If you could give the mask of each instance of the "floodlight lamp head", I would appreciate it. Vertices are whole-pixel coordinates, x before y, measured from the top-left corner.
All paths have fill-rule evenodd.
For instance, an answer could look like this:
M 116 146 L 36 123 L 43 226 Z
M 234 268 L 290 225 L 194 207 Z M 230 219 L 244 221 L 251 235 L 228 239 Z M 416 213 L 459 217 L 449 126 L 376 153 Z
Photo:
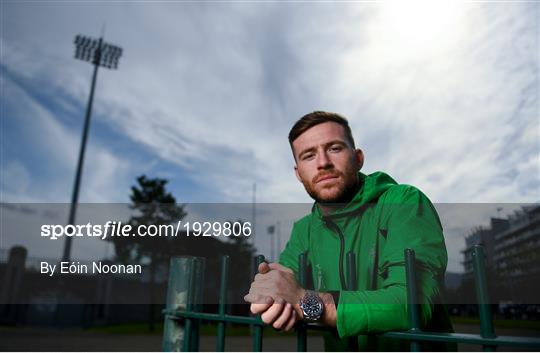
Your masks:
M 117 69 L 119 59 L 122 53 L 122 49 L 120 47 L 109 44 L 100 39 L 94 39 L 86 36 L 78 35 L 75 37 L 74 44 L 76 45 L 75 58 L 85 61 L 91 62 L 100 66 L 111 69 Z

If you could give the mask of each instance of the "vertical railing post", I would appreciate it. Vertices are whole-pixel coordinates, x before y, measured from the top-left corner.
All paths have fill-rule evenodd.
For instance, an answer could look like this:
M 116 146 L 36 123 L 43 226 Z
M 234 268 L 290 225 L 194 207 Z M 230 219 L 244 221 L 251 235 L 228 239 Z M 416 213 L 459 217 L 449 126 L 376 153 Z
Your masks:
M 346 258 L 347 274 L 347 290 L 352 291 L 357 290 L 357 286 L 356 263 L 356 256 L 353 251 L 349 251 Z M 348 351 L 359 351 L 358 342 L 358 336 L 350 336 L 347 341 Z
M 194 287 L 195 292 L 194 295 L 194 310 L 198 312 L 202 312 L 203 310 L 204 282 L 204 258 L 195 258 L 195 264 Z M 199 351 L 200 337 L 200 328 L 201 320 L 197 318 L 194 322 L 192 333 L 192 351 Z
M 263 326 L 259 324 L 255 324 L 253 328 L 253 334 L 252 332 L 253 338 L 253 349 L 251 349 L 255 352 L 259 352 L 262 351 L 262 342 Z M 265 261 L 265 259 L 263 255 L 257 255 L 255 263 L 256 263 L 256 267 L 255 272 L 256 274 L 258 271 L 258 267 L 261 263 Z
M 188 287 L 187 296 L 186 311 L 188 312 L 193 311 L 194 292 L 195 292 L 194 288 L 195 278 L 196 273 L 194 268 L 195 264 L 194 258 L 190 258 L 191 268 L 188 279 Z M 185 334 L 183 347 L 183 351 L 187 352 L 191 352 L 192 343 L 192 339 L 193 319 L 189 318 L 185 318 Z
M 415 253 L 413 249 L 405 249 L 404 253 L 405 259 L 406 278 L 407 294 L 407 309 L 410 327 L 410 331 L 415 332 L 420 331 L 420 323 L 418 299 L 416 278 L 415 257 Z M 420 351 L 420 344 L 416 341 L 411 341 L 410 346 L 411 351 Z
M 485 269 L 485 258 L 483 248 L 482 246 L 474 245 L 472 250 L 473 264 L 475 283 L 477 297 L 480 322 L 481 334 L 482 338 L 496 338 L 495 331 L 494 331 L 489 298 L 487 287 Z M 483 351 L 494 351 L 497 346 L 483 345 Z
M 204 265 L 204 259 L 193 257 L 189 259 L 191 263 L 191 269 L 187 294 L 187 300 L 186 311 L 197 311 L 201 309 L 202 293 Z M 185 334 L 183 346 L 183 351 L 189 352 L 198 351 L 199 345 L 199 320 L 197 319 L 185 318 Z
M 303 321 L 299 321 L 297 327 L 297 351 L 302 352 L 307 351 L 307 330 L 306 325 Z M 300 254 L 298 260 L 299 262 L 298 273 L 300 285 L 301 287 L 306 288 L 307 284 L 307 275 L 308 277 L 307 268 L 307 252 L 305 252 Z
M 192 310 L 194 299 L 200 300 L 202 289 L 199 290 L 199 296 L 197 296 L 193 283 L 197 282 L 204 283 L 203 279 L 204 269 L 204 259 L 200 258 L 186 257 L 172 257 L 170 263 L 166 308 L 167 311 L 184 310 Z M 188 319 L 180 320 L 166 315 L 164 321 L 164 333 L 162 351 L 185 351 L 191 349 L 191 343 L 193 340 L 193 323 Z
M 229 256 L 223 256 L 221 262 L 221 275 L 220 284 L 219 307 L 219 314 L 223 320 L 226 313 L 227 291 L 228 282 L 229 262 L 230 259 Z M 220 321 L 218 324 L 218 331 L 216 345 L 216 351 L 223 352 L 225 348 L 225 321 Z

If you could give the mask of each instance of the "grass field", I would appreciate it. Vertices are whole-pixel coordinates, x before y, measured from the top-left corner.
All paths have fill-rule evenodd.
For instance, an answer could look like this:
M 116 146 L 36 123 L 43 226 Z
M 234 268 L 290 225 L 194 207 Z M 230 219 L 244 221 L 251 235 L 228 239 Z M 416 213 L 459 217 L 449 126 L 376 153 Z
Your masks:
M 503 319 L 499 320 L 494 320 L 494 327 L 497 328 L 525 329 L 536 330 L 540 331 L 540 321 L 526 320 L 516 320 Z M 481 324 L 478 318 L 473 318 L 453 316 L 452 315 L 451 320 L 453 324 L 479 325 Z
M 154 331 L 150 331 L 147 323 L 136 323 L 132 324 L 122 324 L 91 328 L 87 331 L 98 333 L 121 334 L 133 334 L 162 335 L 163 331 L 163 323 L 156 324 Z M 248 326 L 234 326 L 230 324 L 226 326 L 226 332 L 227 336 L 250 336 L 251 332 Z M 217 326 L 214 324 L 203 324 L 201 327 L 200 332 L 202 336 L 215 336 L 217 333 Z M 264 336 L 292 336 L 296 334 L 294 332 L 286 333 L 277 331 L 267 326 L 264 330 Z M 314 335 L 319 335 L 319 332 L 313 332 Z
M 163 323 L 155 324 L 155 331 L 150 331 L 147 323 L 136 323 L 134 324 L 123 324 L 98 327 L 89 329 L 89 331 L 98 333 L 121 334 L 137 334 L 160 335 L 163 333 Z M 536 330 L 540 331 L 540 321 L 514 320 L 494 320 L 494 324 L 495 328 L 525 329 L 532 330 Z M 227 325 L 226 332 L 227 336 L 250 336 L 250 328 L 246 326 Z M 470 325 L 480 325 L 479 318 L 471 318 L 452 316 L 451 320 L 453 324 Z M 201 327 L 201 335 L 206 336 L 215 336 L 217 329 L 215 324 L 203 324 Z M 294 333 L 287 333 L 279 332 L 269 327 L 264 330 L 265 336 L 280 336 L 294 335 Z M 311 332 L 317 336 L 318 332 Z

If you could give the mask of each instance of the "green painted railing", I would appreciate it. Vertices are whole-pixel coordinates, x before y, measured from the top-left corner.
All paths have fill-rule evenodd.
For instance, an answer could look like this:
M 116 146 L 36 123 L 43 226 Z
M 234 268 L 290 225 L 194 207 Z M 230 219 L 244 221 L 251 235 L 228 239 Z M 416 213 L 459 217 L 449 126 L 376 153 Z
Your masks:
M 229 269 L 229 256 L 222 257 L 218 314 L 202 313 L 202 285 L 204 281 L 204 258 L 172 258 L 171 263 L 165 319 L 163 351 L 199 351 L 199 326 L 201 320 L 217 322 L 216 351 L 225 351 L 226 323 L 251 325 L 253 351 L 262 351 L 263 333 L 264 324 L 258 316 L 235 316 L 226 314 L 227 293 Z M 404 253 L 406 274 L 408 315 L 411 329 L 403 332 L 387 332 L 378 336 L 410 341 L 410 351 L 420 351 L 420 342 L 425 341 L 482 345 L 484 351 L 493 351 L 499 346 L 507 346 L 540 350 L 540 339 L 531 337 L 496 336 L 494 331 L 486 282 L 483 247 L 475 246 L 472 251 L 476 289 L 479 311 L 481 334 L 447 333 L 424 332 L 420 328 L 419 306 L 417 296 L 414 249 L 406 249 Z M 328 327 L 318 324 L 307 324 L 301 321 L 297 325 L 297 351 L 307 351 L 307 330 L 330 331 Z M 356 258 L 354 253 L 349 252 L 346 257 L 348 273 L 347 282 L 348 288 L 356 288 Z M 307 253 L 299 255 L 299 283 L 305 287 L 307 282 Z M 356 336 L 349 339 L 349 350 L 358 350 Z M 257 256 L 257 265 L 264 261 L 264 256 Z

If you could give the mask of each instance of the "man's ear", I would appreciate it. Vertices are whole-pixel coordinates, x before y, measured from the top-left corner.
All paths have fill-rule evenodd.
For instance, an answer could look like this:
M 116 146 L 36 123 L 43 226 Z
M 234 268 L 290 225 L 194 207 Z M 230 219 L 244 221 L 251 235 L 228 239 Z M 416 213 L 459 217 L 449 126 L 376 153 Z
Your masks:
M 302 181 L 299 174 L 297 166 L 295 164 L 294 168 L 295 174 L 297 178 L 301 183 Z
M 355 152 L 355 159 L 358 167 L 358 171 L 359 169 L 360 171 L 363 166 L 364 162 L 364 155 L 362 150 L 360 149 L 356 149 Z

